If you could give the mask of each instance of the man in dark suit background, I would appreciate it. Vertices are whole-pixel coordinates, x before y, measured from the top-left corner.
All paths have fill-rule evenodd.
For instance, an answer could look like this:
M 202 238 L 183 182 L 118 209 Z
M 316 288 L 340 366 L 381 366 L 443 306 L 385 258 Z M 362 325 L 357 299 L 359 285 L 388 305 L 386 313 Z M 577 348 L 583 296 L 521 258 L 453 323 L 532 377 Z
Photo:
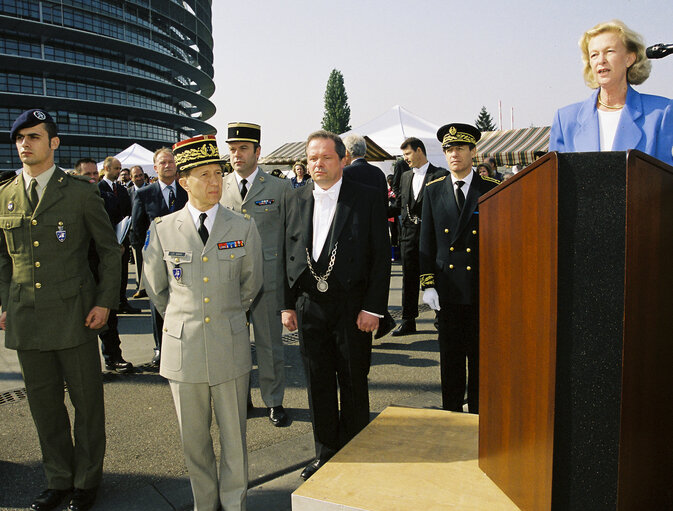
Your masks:
M 371 359 L 371 337 L 386 309 L 390 268 L 390 245 L 385 229 L 385 206 L 379 196 L 353 180 L 342 179 L 345 151 L 342 140 L 335 134 L 319 130 L 308 137 L 306 149 L 309 169 L 313 183 L 295 190 L 287 196 L 283 258 L 284 277 L 282 322 L 291 332 L 299 328 L 299 341 L 308 382 L 308 394 L 317 456 L 301 473 L 302 478 L 307 479 L 368 424 L 369 406 L 367 377 Z M 341 410 L 337 398 L 337 381 L 339 390 Z
M 137 190 L 132 209 L 132 229 L 134 233 L 134 243 L 142 239 L 141 244 L 145 242 L 146 234 L 152 221 L 156 218 L 180 210 L 186 203 L 188 199 L 186 191 L 180 186 L 176 179 L 177 173 L 176 165 L 173 153 L 170 148 L 164 147 L 156 150 L 153 157 L 154 167 L 158 176 L 158 181 L 150 185 Z M 158 365 L 160 361 L 160 356 L 163 320 L 150 300 L 150 307 L 153 320 L 153 331 L 155 342 L 154 356 L 151 364 Z
M 455 123 L 446 125 L 439 129 L 437 136 L 442 145 L 451 172 L 428 183 L 425 193 L 420 241 L 421 286 L 424 290 L 423 301 L 438 313 L 442 400 L 444 410 L 462 411 L 465 391 L 466 371 L 466 357 L 468 366 L 467 382 L 468 408 L 470 413 L 478 413 L 478 395 L 479 347 L 478 326 L 479 252 L 478 201 L 480 196 L 497 186 L 500 182 L 488 176 L 481 176 L 472 170 L 472 162 L 476 154 L 476 144 L 481 135 L 475 126 Z
M 400 326 L 393 332 L 392 336 L 401 336 L 416 332 L 415 319 L 418 315 L 419 281 L 419 244 L 422 214 L 422 210 L 425 185 L 437 177 L 447 173 L 446 169 L 436 167 L 427 160 L 425 145 L 420 139 L 412 137 L 405 140 L 400 147 L 405 160 L 411 169 L 402 174 L 395 208 L 391 208 L 392 216 L 401 215 L 401 230 L 399 238 L 400 251 L 402 260 L 402 320 Z
M 344 167 L 343 174 L 344 179 L 352 179 L 357 182 L 368 186 L 378 191 L 380 194 L 387 211 L 388 197 L 388 188 L 386 179 L 382 170 L 375 166 L 367 162 L 365 158 L 367 147 L 365 138 L 357 134 L 352 134 L 343 139 L 346 150 L 346 161 L 348 164 Z M 386 310 L 375 335 L 375 339 L 379 339 L 389 333 L 396 325 L 395 321 L 387 310 Z M 389 235 L 389 232 L 386 213 L 386 234 Z
M 142 250 L 144 242 L 144 233 L 139 236 L 136 236 L 132 225 L 129 232 L 129 239 L 133 252 L 136 269 L 136 290 L 132 298 L 143 298 L 148 296 L 141 282 L 143 259 Z M 131 180 L 128 185 L 127 188 L 132 205 L 135 200 L 135 196 L 138 190 L 146 186 L 144 169 L 141 166 L 137 165 L 130 168 Z
M 125 218 L 130 216 L 132 211 L 132 203 L 126 187 L 118 182 L 121 169 L 121 162 L 115 157 L 109 156 L 104 159 L 102 177 L 98 183 L 101 194 L 106 193 L 112 194 L 116 206 L 113 213 L 110 217 L 113 227 Z M 133 307 L 129 304 L 126 294 L 126 290 L 128 282 L 128 267 L 130 259 L 130 245 L 128 233 L 125 238 L 121 241 L 121 245 L 124 247 L 122 251 L 122 263 L 120 297 L 120 302 L 116 312 L 123 314 L 137 314 L 141 311 Z

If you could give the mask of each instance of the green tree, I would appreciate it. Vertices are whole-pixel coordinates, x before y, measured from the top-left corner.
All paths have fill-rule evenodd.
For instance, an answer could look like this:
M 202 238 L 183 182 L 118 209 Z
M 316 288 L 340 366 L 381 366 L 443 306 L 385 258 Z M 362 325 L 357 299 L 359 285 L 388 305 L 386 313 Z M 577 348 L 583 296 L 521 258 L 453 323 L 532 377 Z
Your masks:
M 351 129 L 349 124 L 350 118 L 350 108 L 348 105 L 348 97 L 345 89 L 343 76 L 340 71 L 333 69 L 328 80 L 325 93 L 325 110 L 322 122 L 322 128 L 333 133 L 340 134 Z
M 485 106 L 482 107 L 478 116 L 475 122 L 475 126 L 482 132 L 489 131 L 494 131 L 496 128 L 494 124 L 491 115 L 487 111 Z

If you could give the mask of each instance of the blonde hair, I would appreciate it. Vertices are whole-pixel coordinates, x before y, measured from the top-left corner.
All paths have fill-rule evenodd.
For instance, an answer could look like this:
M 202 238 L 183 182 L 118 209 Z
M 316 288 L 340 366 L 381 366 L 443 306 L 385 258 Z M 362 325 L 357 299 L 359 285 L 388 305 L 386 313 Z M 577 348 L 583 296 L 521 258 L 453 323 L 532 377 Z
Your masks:
M 607 32 L 614 32 L 619 36 L 627 51 L 636 55 L 636 61 L 628 68 L 627 75 L 627 83 L 637 85 L 642 84 L 649 76 L 651 69 L 651 64 L 645 53 L 645 47 L 642 36 L 630 29 L 621 20 L 613 20 L 608 22 L 600 23 L 583 34 L 578 43 L 582 53 L 582 60 L 584 64 L 583 75 L 586 84 L 591 88 L 595 89 L 599 87 L 592 72 L 589 57 L 588 45 L 591 39 L 600 34 Z

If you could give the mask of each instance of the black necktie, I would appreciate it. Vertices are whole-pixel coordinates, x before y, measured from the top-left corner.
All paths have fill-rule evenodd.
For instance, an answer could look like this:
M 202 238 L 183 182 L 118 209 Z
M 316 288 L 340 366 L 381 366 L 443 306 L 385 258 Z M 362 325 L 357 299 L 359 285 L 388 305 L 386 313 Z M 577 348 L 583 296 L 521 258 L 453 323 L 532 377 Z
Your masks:
M 246 179 L 242 179 L 241 182 L 241 191 L 240 191 L 242 199 L 245 199 L 247 192 L 248 191 L 246 185 L 247 185 L 247 181 Z
M 198 232 L 204 244 L 205 245 L 208 239 L 209 235 L 208 231 L 205 225 L 205 222 L 207 218 L 207 214 L 205 213 L 201 213 L 199 217 L 200 221 L 200 225 L 198 229 Z
M 32 178 L 30 183 L 29 190 L 29 200 L 31 204 L 33 211 L 35 210 L 39 201 L 39 197 L 37 191 L 37 182 L 35 178 Z
M 465 184 L 464 181 L 459 180 L 455 183 L 457 187 L 456 194 L 457 201 L 460 212 L 463 209 L 465 201 L 465 196 L 461 188 Z
M 169 211 L 174 213 L 175 209 L 175 202 L 176 196 L 175 198 L 175 193 L 172 186 L 169 186 L 169 196 L 168 200 L 169 204 Z
M 112 185 L 112 189 L 115 196 L 118 196 L 117 182 L 113 182 Z

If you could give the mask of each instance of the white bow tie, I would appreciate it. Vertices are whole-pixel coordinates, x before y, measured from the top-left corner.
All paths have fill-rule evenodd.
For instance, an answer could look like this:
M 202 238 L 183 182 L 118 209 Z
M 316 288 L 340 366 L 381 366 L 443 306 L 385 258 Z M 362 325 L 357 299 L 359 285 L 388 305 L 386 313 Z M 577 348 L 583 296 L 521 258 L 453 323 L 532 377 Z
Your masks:
M 329 199 L 335 202 L 338 198 L 338 190 L 333 186 L 326 190 L 324 190 L 318 186 L 315 186 L 313 192 L 313 196 L 315 200 Z

